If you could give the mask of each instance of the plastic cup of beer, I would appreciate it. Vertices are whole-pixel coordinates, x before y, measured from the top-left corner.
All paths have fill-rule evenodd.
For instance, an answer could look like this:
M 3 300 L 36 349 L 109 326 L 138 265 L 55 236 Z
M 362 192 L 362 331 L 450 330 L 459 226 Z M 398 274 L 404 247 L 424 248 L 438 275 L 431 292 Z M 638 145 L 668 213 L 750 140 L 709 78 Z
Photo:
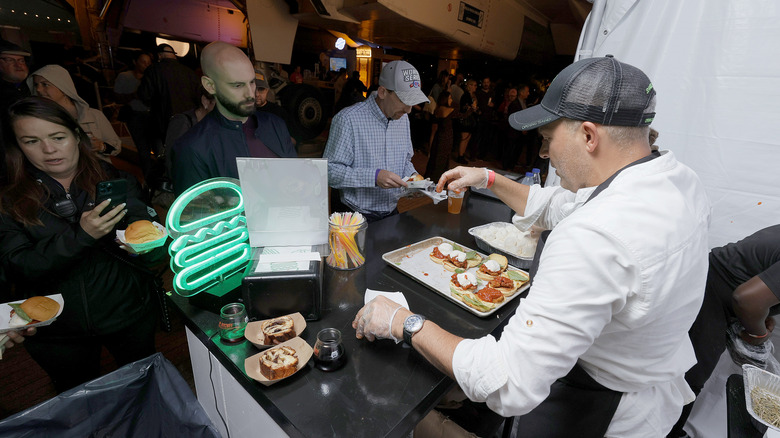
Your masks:
M 447 193 L 448 195 L 448 212 L 454 214 L 460 214 L 462 206 L 465 192 L 465 190 L 459 193 L 448 189 Z

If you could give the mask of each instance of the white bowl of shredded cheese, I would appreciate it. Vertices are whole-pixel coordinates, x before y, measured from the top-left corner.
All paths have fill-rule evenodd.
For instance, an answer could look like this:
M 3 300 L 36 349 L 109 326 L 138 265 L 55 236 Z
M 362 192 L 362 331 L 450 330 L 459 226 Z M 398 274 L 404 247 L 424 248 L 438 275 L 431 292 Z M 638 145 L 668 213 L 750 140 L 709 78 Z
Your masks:
M 506 256 L 510 265 L 523 269 L 529 269 L 535 253 L 538 239 L 538 234 L 527 231 L 520 231 L 513 223 L 499 222 L 496 222 L 472 228 L 468 231 L 475 239 L 479 248 L 488 253 L 499 253 Z

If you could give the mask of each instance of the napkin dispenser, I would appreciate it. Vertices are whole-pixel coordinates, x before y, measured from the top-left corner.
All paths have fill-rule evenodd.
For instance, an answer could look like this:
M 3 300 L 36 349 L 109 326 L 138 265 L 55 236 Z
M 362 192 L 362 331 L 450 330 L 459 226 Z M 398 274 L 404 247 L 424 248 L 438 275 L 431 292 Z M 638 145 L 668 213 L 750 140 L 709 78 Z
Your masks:
M 309 321 L 319 319 L 321 310 L 323 279 L 323 259 L 309 260 L 305 262 L 296 262 L 298 269 L 285 270 L 283 265 L 278 266 L 271 270 L 258 272 L 259 260 L 255 259 L 249 264 L 242 282 L 242 299 L 247 309 L 250 320 L 261 320 L 299 312 Z

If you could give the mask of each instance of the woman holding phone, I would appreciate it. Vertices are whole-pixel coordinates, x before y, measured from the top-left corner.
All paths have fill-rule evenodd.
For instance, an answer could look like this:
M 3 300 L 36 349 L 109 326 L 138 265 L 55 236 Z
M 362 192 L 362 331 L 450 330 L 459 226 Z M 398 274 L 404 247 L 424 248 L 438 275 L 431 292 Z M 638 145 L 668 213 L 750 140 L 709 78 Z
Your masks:
M 137 185 L 133 179 L 96 158 L 89 138 L 76 120 L 64 109 L 53 101 L 39 97 L 30 97 L 17 102 L 8 109 L 12 137 L 5 140 L 6 158 L 8 166 L 8 184 L 0 190 L 0 262 L 11 280 L 17 282 L 26 296 L 62 294 L 64 301 L 63 311 L 55 322 L 38 330 L 24 342 L 29 353 L 50 376 L 58 393 L 100 376 L 101 347 L 105 346 L 114 357 L 118 367 L 155 353 L 154 338 L 156 319 L 151 293 L 154 279 L 138 263 L 150 262 L 163 253 L 162 249 L 133 258 L 114 241 L 116 225 L 122 221 L 151 220 L 146 205 L 140 201 Z M 108 209 L 110 199 L 94 205 L 96 186 L 100 181 L 128 178 L 127 202 Z

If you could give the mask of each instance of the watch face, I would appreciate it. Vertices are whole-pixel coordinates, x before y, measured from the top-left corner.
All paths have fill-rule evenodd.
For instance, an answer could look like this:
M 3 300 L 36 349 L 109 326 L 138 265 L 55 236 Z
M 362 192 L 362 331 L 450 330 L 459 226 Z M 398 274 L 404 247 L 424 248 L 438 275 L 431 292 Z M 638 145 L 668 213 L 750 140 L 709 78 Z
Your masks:
M 410 332 L 415 333 L 421 329 L 425 319 L 420 315 L 414 314 L 409 316 L 405 322 L 405 329 Z

